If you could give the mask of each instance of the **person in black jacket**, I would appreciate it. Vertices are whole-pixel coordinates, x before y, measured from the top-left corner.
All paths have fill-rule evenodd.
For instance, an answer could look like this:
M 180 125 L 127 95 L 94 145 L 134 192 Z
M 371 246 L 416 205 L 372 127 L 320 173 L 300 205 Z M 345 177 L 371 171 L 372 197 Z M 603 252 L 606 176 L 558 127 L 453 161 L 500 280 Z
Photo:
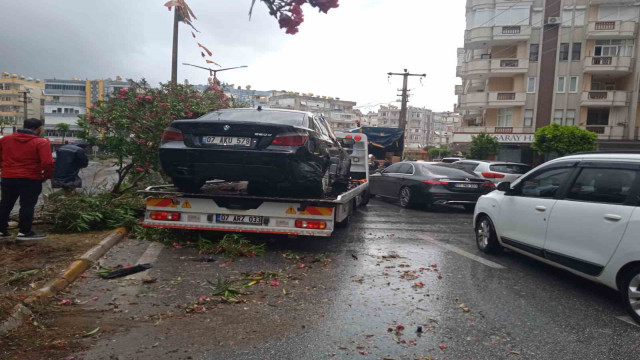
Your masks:
M 52 188 L 61 188 L 67 190 L 71 190 L 75 188 L 82 188 L 82 181 L 79 175 L 79 169 L 88 167 L 88 159 L 85 150 L 88 146 L 88 143 L 80 141 L 73 144 L 67 144 L 62 146 L 57 150 L 56 154 L 55 171 L 52 180 Z

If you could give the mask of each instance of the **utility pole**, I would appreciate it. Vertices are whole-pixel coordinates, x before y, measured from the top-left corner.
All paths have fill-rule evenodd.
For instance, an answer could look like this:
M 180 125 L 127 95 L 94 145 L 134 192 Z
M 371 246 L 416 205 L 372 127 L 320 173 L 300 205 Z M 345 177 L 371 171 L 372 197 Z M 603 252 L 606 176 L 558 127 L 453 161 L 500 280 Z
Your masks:
M 30 92 L 29 89 L 24 88 L 26 89 L 23 91 L 18 92 L 22 94 L 23 94 L 23 100 L 20 102 L 23 102 L 23 114 L 24 118 L 23 121 L 27 119 L 28 117 L 28 103 L 33 99 L 27 98 L 27 97 Z M 17 129 L 17 117 L 15 117 L 14 121 L 13 132 L 15 133 Z
M 179 7 L 174 5 L 174 12 L 173 35 L 172 59 L 171 82 L 175 86 L 177 83 L 177 76 L 178 54 L 178 35 L 179 15 L 178 10 L 179 12 Z
M 407 112 L 408 94 L 409 90 L 408 89 L 408 78 L 411 76 L 417 76 L 421 78 L 426 77 L 426 74 L 415 74 L 409 73 L 407 69 L 404 69 L 404 73 L 395 73 L 389 72 L 387 76 L 403 76 L 403 88 L 397 90 L 401 92 L 401 109 L 400 113 L 399 126 L 404 132 L 406 129 Z

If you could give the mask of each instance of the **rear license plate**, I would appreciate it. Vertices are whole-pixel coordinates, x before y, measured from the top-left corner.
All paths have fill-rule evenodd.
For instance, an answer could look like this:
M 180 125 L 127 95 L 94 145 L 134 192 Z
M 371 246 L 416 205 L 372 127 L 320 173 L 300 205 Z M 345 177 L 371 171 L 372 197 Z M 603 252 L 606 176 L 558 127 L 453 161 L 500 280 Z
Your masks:
M 255 225 L 262 225 L 263 221 L 263 216 L 248 216 L 232 215 L 216 214 L 216 222 L 219 223 L 240 224 Z
M 202 139 L 202 145 L 212 145 L 235 146 L 243 146 L 247 147 L 251 146 L 252 138 L 237 137 L 213 136 L 204 136 Z
M 478 187 L 478 185 L 477 184 L 461 183 L 456 183 L 454 186 L 458 188 L 470 188 L 477 189 Z

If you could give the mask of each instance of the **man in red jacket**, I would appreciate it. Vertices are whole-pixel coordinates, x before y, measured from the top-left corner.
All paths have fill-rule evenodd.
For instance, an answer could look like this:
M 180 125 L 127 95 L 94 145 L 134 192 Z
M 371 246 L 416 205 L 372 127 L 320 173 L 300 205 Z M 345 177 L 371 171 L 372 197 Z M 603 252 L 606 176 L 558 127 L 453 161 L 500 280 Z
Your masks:
M 18 198 L 20 199 L 19 223 L 19 232 L 16 240 L 37 240 L 47 237 L 33 232 L 32 227 L 36 203 L 42 190 L 42 183 L 53 175 L 54 169 L 51 146 L 48 139 L 39 136 L 42 130 L 42 121 L 34 118 L 25 119 L 23 127 L 11 135 L 0 138 L 0 163 L 1 177 L 0 190 L 1 194 L 0 205 L 0 238 L 5 238 L 10 236 L 7 229 L 9 216 Z

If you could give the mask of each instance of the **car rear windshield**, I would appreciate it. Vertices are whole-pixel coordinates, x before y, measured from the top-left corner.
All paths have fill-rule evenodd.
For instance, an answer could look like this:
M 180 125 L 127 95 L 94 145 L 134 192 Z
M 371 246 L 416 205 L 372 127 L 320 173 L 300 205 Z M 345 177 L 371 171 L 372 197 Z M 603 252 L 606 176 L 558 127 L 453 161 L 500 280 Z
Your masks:
M 449 164 L 444 163 L 440 164 L 421 164 L 422 169 L 437 177 L 453 178 L 475 176 L 474 174 L 469 172 L 465 171 L 463 167 L 455 164 Z
M 514 164 L 494 164 L 490 166 L 490 170 L 496 172 L 510 174 L 525 174 L 532 168 L 526 165 Z
M 276 111 L 261 111 L 250 109 L 252 110 L 216 111 L 201 116 L 198 120 L 202 120 L 228 122 L 250 122 L 274 124 L 286 125 L 304 127 L 308 127 L 305 114 L 296 112 Z

